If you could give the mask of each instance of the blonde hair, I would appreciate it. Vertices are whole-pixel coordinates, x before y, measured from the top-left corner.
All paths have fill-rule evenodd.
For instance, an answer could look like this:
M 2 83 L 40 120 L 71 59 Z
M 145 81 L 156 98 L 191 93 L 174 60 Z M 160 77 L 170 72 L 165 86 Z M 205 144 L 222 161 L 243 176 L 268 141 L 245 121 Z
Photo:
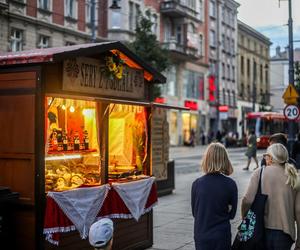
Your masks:
M 286 184 L 291 186 L 294 189 L 299 189 L 300 185 L 300 179 L 297 172 L 296 168 L 291 164 L 288 163 L 289 155 L 287 150 L 283 145 L 279 143 L 275 143 L 268 147 L 267 152 L 272 158 L 272 161 L 284 167 L 285 171 L 285 175 L 288 177 L 286 183 Z
M 207 148 L 204 155 L 201 165 L 201 169 L 202 169 L 204 173 L 208 174 L 209 173 L 221 173 L 227 175 L 233 174 L 233 170 L 232 165 L 229 159 L 227 151 L 224 146 L 220 143 L 211 143 Z

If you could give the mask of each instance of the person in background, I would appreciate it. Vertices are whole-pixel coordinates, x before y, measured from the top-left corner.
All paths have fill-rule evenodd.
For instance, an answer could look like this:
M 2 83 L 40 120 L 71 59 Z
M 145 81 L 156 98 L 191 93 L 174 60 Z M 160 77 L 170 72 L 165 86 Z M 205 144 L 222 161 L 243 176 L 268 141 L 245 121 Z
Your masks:
M 264 154 L 268 166 L 264 168 L 262 176 L 262 193 L 268 195 L 265 207 L 265 214 L 264 218 L 265 230 L 266 250 L 290 250 L 293 243 L 297 238 L 295 249 L 293 250 L 300 250 L 300 199 L 300 180 L 296 170 L 292 165 L 287 162 L 289 157 L 287 149 L 281 143 L 275 143 L 268 147 L 266 154 Z M 255 198 L 259 183 L 260 169 L 257 169 L 252 176 L 246 193 L 243 199 L 241 208 L 243 217 L 245 217 Z M 295 221 L 297 224 L 297 237 L 296 234 Z
M 113 233 L 114 229 L 112 220 L 108 218 L 103 218 L 92 224 L 89 231 L 89 242 L 92 247 L 96 250 L 110 250 L 112 249 L 113 237 Z
M 294 144 L 292 152 L 292 157 L 295 161 L 295 165 L 298 170 L 300 170 L 300 132 L 299 132 L 297 137 L 297 141 Z
M 248 158 L 247 166 L 242 170 L 249 170 L 249 167 L 251 162 L 251 158 L 253 158 L 255 160 L 256 166 L 254 169 L 258 168 L 259 167 L 256 153 L 257 153 L 257 138 L 255 134 L 254 130 L 251 130 L 250 135 L 248 138 L 247 143 L 247 149 L 246 153 L 245 153 Z
M 226 150 L 224 146 L 220 143 L 211 143 L 206 150 L 201 166 L 204 175 L 193 182 L 191 193 L 191 202 L 192 214 L 194 218 L 194 238 L 196 250 L 231 250 L 231 228 L 230 221 L 235 217 L 237 206 L 237 200 L 238 196 L 236 182 L 227 176 L 233 174 L 233 169 Z
M 287 138 L 285 134 L 281 133 L 276 133 L 272 135 L 271 135 L 269 139 L 269 145 L 276 144 L 274 143 L 278 143 L 282 144 L 287 150 L 288 145 Z M 296 162 L 293 158 L 289 157 L 288 162 L 294 166 L 296 166 Z M 260 167 L 266 166 L 266 160 L 263 158 L 260 165 L 262 166 Z

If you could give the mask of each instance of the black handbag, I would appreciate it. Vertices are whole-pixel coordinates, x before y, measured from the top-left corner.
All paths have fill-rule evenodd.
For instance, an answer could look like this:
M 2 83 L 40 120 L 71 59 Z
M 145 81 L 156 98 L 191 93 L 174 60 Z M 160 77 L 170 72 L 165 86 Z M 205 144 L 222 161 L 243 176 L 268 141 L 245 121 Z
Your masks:
M 235 238 L 232 246 L 232 250 L 265 250 L 264 241 L 264 235 L 265 231 L 264 222 L 264 216 L 265 204 L 268 196 L 261 193 L 261 183 L 263 168 L 261 168 L 259 180 L 259 184 L 257 192 L 254 200 L 246 216 L 241 223 L 238 228 L 238 232 Z

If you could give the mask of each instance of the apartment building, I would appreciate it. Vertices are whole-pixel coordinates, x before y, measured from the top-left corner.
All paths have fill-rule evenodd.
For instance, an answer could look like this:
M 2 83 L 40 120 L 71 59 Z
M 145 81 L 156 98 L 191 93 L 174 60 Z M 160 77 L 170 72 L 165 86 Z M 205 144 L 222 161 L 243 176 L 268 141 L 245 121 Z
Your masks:
M 209 122 L 211 128 L 210 133 L 212 135 L 218 130 L 225 132 L 236 132 L 237 128 L 237 69 L 236 53 L 237 49 L 237 11 L 239 4 L 233 0 L 209 0 L 209 64 L 210 84 L 209 88 L 211 93 L 209 102 L 210 106 L 209 113 L 210 113 Z
M 262 111 L 271 110 L 270 101 L 270 59 L 269 52 L 271 44 L 270 39 L 246 24 L 238 20 L 238 82 L 238 109 L 239 133 L 241 134 L 246 132 L 245 121 L 246 113 L 253 111 Z
M 106 40 L 107 35 L 107 17 L 108 1 L 97 1 L 94 22 L 92 22 L 92 11 L 93 7 L 91 1 L 81 0 L 0 0 L 0 51 L 17 51 L 26 50 L 34 48 L 44 48 L 87 43 L 92 41 L 92 29 L 94 26 L 96 41 Z

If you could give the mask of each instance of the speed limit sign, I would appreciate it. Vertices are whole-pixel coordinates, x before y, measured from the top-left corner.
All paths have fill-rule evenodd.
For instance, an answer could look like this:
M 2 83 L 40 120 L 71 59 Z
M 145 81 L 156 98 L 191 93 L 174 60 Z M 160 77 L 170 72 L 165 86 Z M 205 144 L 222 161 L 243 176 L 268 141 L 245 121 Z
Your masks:
M 299 114 L 299 108 L 295 105 L 287 105 L 284 109 L 284 116 L 289 120 L 296 120 L 299 116 L 300 112 Z

